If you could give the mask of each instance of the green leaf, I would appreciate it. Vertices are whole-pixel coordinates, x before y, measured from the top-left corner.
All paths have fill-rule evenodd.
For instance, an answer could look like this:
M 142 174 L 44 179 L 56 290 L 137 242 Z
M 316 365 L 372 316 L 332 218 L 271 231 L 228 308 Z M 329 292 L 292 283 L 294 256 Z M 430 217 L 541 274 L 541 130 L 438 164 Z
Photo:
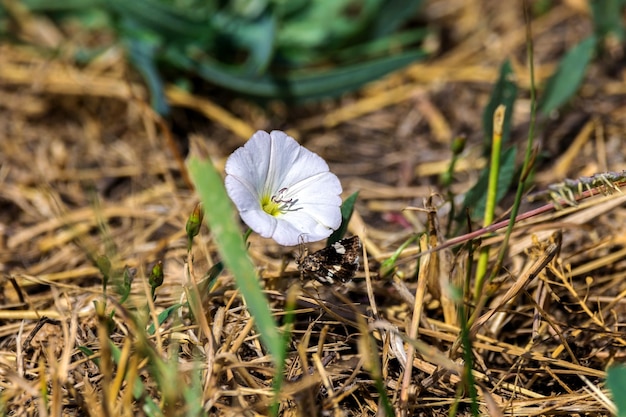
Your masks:
M 224 269 L 224 264 L 220 261 L 213 265 L 209 270 L 203 277 L 198 284 L 198 290 L 200 294 L 203 299 L 208 296 L 216 281 L 218 277 Z
M 506 107 L 502 136 L 502 144 L 507 143 L 510 135 L 510 129 L 511 123 L 517 91 L 517 86 L 513 81 L 513 70 L 510 61 L 508 60 L 501 65 L 499 77 L 495 85 L 491 94 L 490 99 L 483 113 L 483 121 L 484 143 L 485 145 L 484 154 L 489 155 L 493 133 L 493 116 L 496 108 L 501 104 Z
M 387 0 L 382 7 L 379 8 L 375 16 L 375 20 L 371 24 L 369 31 L 374 37 L 378 37 L 388 35 L 396 31 L 409 20 L 415 17 L 415 13 L 420 6 L 421 6 L 422 0 Z
M 607 385 L 612 394 L 613 400 L 617 408 L 617 417 L 626 417 L 626 366 L 622 365 L 609 367 L 607 371 Z
M 129 59 L 135 68 L 140 72 L 144 79 L 150 92 L 151 107 L 161 115 L 169 114 L 169 106 L 164 94 L 164 85 L 156 65 L 156 61 L 157 53 L 161 45 L 161 40 L 155 35 L 140 28 L 137 23 L 131 19 L 125 19 L 122 31 L 122 42 L 126 47 Z
M 192 362 L 193 367 L 188 378 L 190 379 L 189 384 L 183 387 L 183 395 L 185 402 L 186 414 L 179 413 L 180 416 L 205 416 L 209 415 L 203 408 L 205 401 L 203 393 L 204 381 L 203 377 L 204 375 L 204 367 L 202 363 L 198 362 Z
M 385 55 L 389 55 L 390 51 L 407 50 L 423 41 L 430 33 L 428 29 L 424 28 L 418 28 L 388 35 L 369 42 L 343 48 L 334 54 L 334 58 L 341 62 L 358 62 L 371 59 Z
M 478 220 L 484 218 L 486 202 L 488 182 L 489 178 L 489 165 L 482 170 L 478 182 L 465 194 L 464 206 L 472 209 L 471 216 L 473 220 Z M 515 166 L 516 148 L 512 147 L 502 153 L 500 161 L 500 167 L 501 167 L 496 195 L 496 201 L 499 202 L 505 195 L 513 180 L 515 173 Z M 464 216 L 464 213 L 460 213 L 460 216 Z
M 205 212 L 205 218 L 214 238 L 224 263 L 234 276 L 238 287 L 245 299 L 247 307 L 254 318 L 263 343 L 273 357 L 276 363 L 281 363 L 283 359 L 283 353 L 282 338 L 278 331 L 276 323 L 272 315 L 266 298 L 262 290 L 253 264 L 248 255 L 239 225 L 234 216 L 235 211 L 226 193 L 221 176 L 217 172 L 210 161 L 191 158 L 188 163 L 189 172 L 202 202 Z
M 183 306 L 183 304 L 177 303 L 167 308 L 158 314 L 157 318 L 159 327 L 172 313 L 173 313 L 177 310 Z M 156 328 L 155 324 L 153 323 L 148 327 L 147 331 L 149 335 L 154 335 Z
M 85 346 L 77 346 L 78 350 L 82 352 L 85 356 L 90 357 L 94 356 L 95 352 Z M 94 357 L 92 360 L 96 366 L 100 367 L 100 360 L 98 357 Z
M 222 48 L 221 55 L 225 55 L 227 60 L 232 60 L 234 55 L 247 54 L 245 61 L 239 67 L 242 74 L 252 77 L 265 73 L 272 60 L 275 48 L 275 41 L 277 29 L 277 22 L 275 16 L 267 11 L 252 21 L 224 13 L 218 13 L 212 19 L 212 24 L 226 46 Z M 232 52 L 242 50 L 236 54 Z M 220 56 L 220 50 L 216 53 Z
M 557 69 L 548 81 L 539 108 L 540 112 L 546 115 L 563 105 L 566 102 L 577 92 L 584 78 L 587 67 L 593 56 L 597 40 L 596 36 L 590 36 L 571 49 L 561 61 Z
M 419 240 L 420 235 L 413 235 L 403 242 L 396 250 L 393 255 L 382 262 L 379 271 L 380 271 L 379 276 L 385 279 L 392 275 L 396 270 L 396 263 L 398 259 L 402 253 L 408 246 L 414 242 Z
M 183 43 L 206 39 L 212 34 L 209 18 L 214 12 L 212 7 L 201 7 L 188 8 L 176 7 L 163 1 L 153 0 L 107 0 L 105 4 L 107 8 L 121 18 L 135 21 L 138 28 L 158 34 L 169 41 L 175 41 Z
M 300 9 L 281 22 L 281 29 L 278 36 L 277 43 L 281 49 L 286 48 L 309 49 L 322 48 L 326 50 L 331 50 L 341 46 L 367 29 L 374 15 L 381 9 L 380 0 L 360 0 L 358 9 L 354 13 L 349 13 L 353 0 L 317 0 L 308 2 L 307 6 Z
M 626 37 L 626 29 L 625 29 L 622 17 L 626 1 L 622 0 L 597 0 L 588 2 L 592 12 L 595 33 L 598 38 L 603 38 L 610 34 L 616 36 L 619 41 L 623 42 Z
M 334 243 L 342 239 L 347 231 L 348 224 L 354 210 L 354 206 L 356 202 L 358 196 L 358 192 L 355 192 L 346 199 L 342 204 L 341 209 L 342 221 L 340 227 L 331 234 L 327 241 L 327 247 Z
M 206 59 L 199 63 L 188 60 L 184 62 L 179 59 L 179 64 L 183 65 L 187 70 L 196 71 L 200 76 L 217 85 L 251 96 L 263 98 L 281 98 L 286 100 L 297 101 L 327 97 L 338 96 L 345 92 L 353 90 L 368 82 L 425 57 L 427 53 L 420 51 L 413 51 L 394 56 L 376 59 L 363 63 L 337 68 L 332 70 L 291 72 L 287 75 L 268 74 L 254 78 L 238 75 L 233 69 L 210 60 Z
M 131 288 L 134 277 L 134 272 L 127 266 L 123 268 L 122 275 L 122 279 L 118 281 L 116 286 L 117 291 L 120 296 L 119 304 L 123 304 L 127 300 L 131 292 Z
M 21 0 L 21 2 L 29 11 L 37 13 L 46 12 L 56 12 L 65 11 L 84 10 L 89 8 L 102 7 L 102 0 L 66 0 L 62 1 L 38 0 Z

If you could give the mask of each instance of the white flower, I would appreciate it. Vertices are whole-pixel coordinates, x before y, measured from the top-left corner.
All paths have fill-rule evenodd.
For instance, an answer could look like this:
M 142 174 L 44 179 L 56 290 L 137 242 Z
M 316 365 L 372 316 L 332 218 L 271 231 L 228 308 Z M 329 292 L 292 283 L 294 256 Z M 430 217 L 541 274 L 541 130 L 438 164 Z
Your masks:
M 326 238 L 341 225 L 341 217 L 340 206 L 342 202 L 340 196 L 342 189 L 338 178 L 330 172 L 327 164 L 321 157 L 298 144 L 294 139 L 281 131 L 273 131 L 269 134 L 264 131 L 257 131 L 244 146 L 236 150 L 227 160 L 225 169 L 226 173 L 225 184 L 228 194 L 237 207 L 244 222 L 253 230 L 265 238 L 271 238 L 281 245 L 292 246 L 304 242 L 314 242 Z

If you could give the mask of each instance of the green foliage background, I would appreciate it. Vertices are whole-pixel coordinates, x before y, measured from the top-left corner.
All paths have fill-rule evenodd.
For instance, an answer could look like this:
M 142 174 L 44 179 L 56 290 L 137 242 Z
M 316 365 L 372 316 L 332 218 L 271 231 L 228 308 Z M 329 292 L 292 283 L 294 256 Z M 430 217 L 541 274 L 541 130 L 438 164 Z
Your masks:
M 230 1 L 166 0 L 69 0 L 61 2 L 50 0 L 25 0 L 20 4 L 33 13 L 47 15 L 56 21 L 72 19 L 93 30 L 104 29 L 113 30 L 119 43 L 124 46 L 130 60 L 144 78 L 151 91 L 153 107 L 161 113 L 167 113 L 168 107 L 163 94 L 163 74 L 175 74 L 169 79 L 182 85 L 189 85 L 189 75 L 198 76 L 218 86 L 257 98 L 278 98 L 292 102 L 336 96 L 426 56 L 420 44 L 427 32 L 422 28 L 402 29 L 416 16 L 421 0 L 289 0 L 236 0 Z M 0 5 L 0 17 L 5 36 L 10 36 L 10 13 Z M 100 50 L 80 50 L 76 58 L 87 59 Z

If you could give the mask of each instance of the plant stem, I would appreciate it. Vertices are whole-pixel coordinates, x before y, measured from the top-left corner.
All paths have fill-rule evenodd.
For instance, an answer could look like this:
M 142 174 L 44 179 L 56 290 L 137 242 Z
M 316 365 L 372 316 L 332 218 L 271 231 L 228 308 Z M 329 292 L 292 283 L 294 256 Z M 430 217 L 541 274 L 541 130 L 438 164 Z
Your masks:
M 493 223 L 495 215 L 495 211 L 497 199 L 497 194 L 500 166 L 500 157 L 502 141 L 502 134 L 504 119 L 506 108 L 504 105 L 499 105 L 494 112 L 492 146 L 490 167 L 484 219 L 483 227 L 487 227 Z M 474 300 L 477 301 L 481 294 L 487 272 L 489 257 L 489 247 L 482 247 L 477 264 L 474 292 Z

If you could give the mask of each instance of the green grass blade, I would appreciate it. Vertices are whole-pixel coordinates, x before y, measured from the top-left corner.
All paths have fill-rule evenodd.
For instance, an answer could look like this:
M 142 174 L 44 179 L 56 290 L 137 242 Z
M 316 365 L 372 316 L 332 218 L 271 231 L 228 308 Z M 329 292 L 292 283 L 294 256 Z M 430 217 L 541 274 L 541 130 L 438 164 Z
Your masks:
M 275 74 L 267 74 L 259 77 L 253 78 L 238 74 L 232 67 L 228 67 L 206 59 L 199 63 L 180 60 L 179 64 L 188 70 L 197 72 L 203 78 L 219 86 L 251 96 L 263 98 L 282 98 L 288 100 L 297 101 L 335 96 L 355 89 L 366 83 L 423 58 L 428 54 L 422 51 L 413 51 L 390 57 L 381 58 L 328 71 L 291 72 L 287 75 L 279 76 Z
M 103 0 L 67 0 L 61 1 L 39 0 L 21 0 L 21 2 L 29 11 L 37 13 L 46 12 L 60 12 L 69 11 L 84 10 L 95 7 L 103 7 Z
M 426 28 L 416 28 L 418 29 L 407 30 L 376 39 L 368 42 L 342 48 L 342 49 L 333 53 L 333 58 L 340 62 L 350 63 L 357 62 L 361 62 L 381 56 L 388 55 L 390 51 L 397 50 L 409 50 L 424 41 L 431 32 Z M 316 59 L 328 59 L 328 54 L 323 50 Z M 312 54 L 308 54 L 309 57 L 316 58 Z
M 348 224 L 354 210 L 354 206 L 358 197 L 358 192 L 355 192 L 346 199 L 343 203 L 341 207 L 341 211 L 342 221 L 340 227 L 331 234 L 327 241 L 327 245 L 330 245 L 340 240 L 344 237 L 347 230 Z
M 234 216 L 235 211 L 226 193 L 221 176 L 217 172 L 210 161 L 191 158 L 188 163 L 190 175 L 205 209 L 205 218 L 214 238 L 224 263 L 234 276 L 238 287 L 246 301 L 248 309 L 254 318 L 263 343 L 277 363 L 281 363 L 283 359 L 282 337 L 280 336 L 274 319 L 269 308 L 267 300 L 263 293 L 253 264 L 248 255 L 239 225 Z
M 465 307 L 463 302 L 457 302 L 460 325 L 460 336 L 463 347 L 463 356 L 464 360 L 463 373 L 464 371 L 463 380 L 468 391 L 467 394 L 470 398 L 470 409 L 473 416 L 479 416 L 478 394 L 472 370 L 473 370 L 473 348 L 472 339 L 470 335 L 470 326 L 467 321 L 466 316 Z M 461 298 L 461 290 L 455 287 L 453 290 L 456 296 L 457 300 Z
M 496 109 L 499 105 L 504 105 L 506 109 L 502 130 L 501 143 L 506 144 L 510 136 L 511 123 L 517 91 L 517 85 L 512 81 L 513 69 L 508 59 L 501 65 L 499 77 L 491 94 L 490 99 L 483 113 L 483 127 L 485 148 L 484 153 L 488 155 L 491 151 L 493 132 L 493 116 Z M 472 208 L 471 218 L 475 220 L 484 218 L 487 198 L 490 167 L 486 166 L 482 171 L 478 181 L 465 195 L 464 206 Z M 515 173 L 515 159 L 516 151 L 514 147 L 500 152 L 499 176 L 495 202 L 499 202 L 511 184 Z M 462 221 L 465 213 L 460 212 L 456 221 Z
M 624 396 L 626 384 L 626 366 L 620 365 L 622 366 L 614 366 L 609 368 L 607 372 L 607 385 L 612 394 L 613 399 L 617 407 L 617 417 L 626 417 L 626 394 Z
M 392 256 L 388 258 L 382 262 L 380 267 L 379 272 L 380 277 L 385 279 L 389 277 L 396 272 L 396 263 L 398 259 L 404 250 L 411 244 L 419 240 L 421 234 L 417 234 L 410 237 L 403 242 L 395 251 Z
M 556 71 L 550 78 L 547 83 L 539 108 L 540 113 L 548 114 L 560 107 L 572 97 L 578 90 L 584 78 L 587 67 L 593 57 L 597 41 L 596 36 L 590 36 L 571 49 L 561 61 Z
M 159 326 L 172 315 L 176 311 L 183 306 L 183 304 L 177 303 L 167 308 L 158 314 L 157 318 Z M 154 335 L 156 330 L 156 326 L 154 322 L 148 326 L 147 333 L 150 335 Z

